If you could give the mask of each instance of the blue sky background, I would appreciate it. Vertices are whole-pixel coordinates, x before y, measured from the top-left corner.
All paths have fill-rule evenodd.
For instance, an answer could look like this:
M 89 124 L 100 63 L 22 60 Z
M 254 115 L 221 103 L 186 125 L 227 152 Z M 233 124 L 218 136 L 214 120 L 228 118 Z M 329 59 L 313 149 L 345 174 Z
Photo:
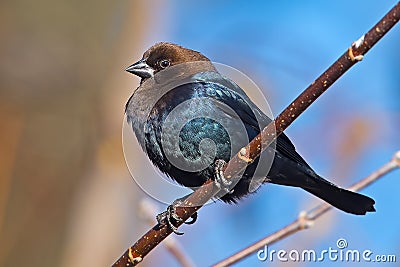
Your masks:
M 226 64 L 241 70 L 256 82 L 266 95 L 274 114 L 278 114 L 307 86 L 347 49 L 349 45 L 368 30 L 394 5 L 394 1 L 321 1 L 170 1 L 166 9 L 157 14 L 158 18 L 167 22 L 166 32 L 155 31 L 148 36 L 147 45 L 160 41 L 170 41 L 201 52 L 214 61 Z M 400 147 L 399 137 L 400 125 L 400 29 L 398 25 L 365 56 L 364 60 L 349 71 L 296 121 L 286 131 L 298 150 L 319 174 L 342 186 L 347 186 L 367 175 L 387 161 Z M 220 203 L 206 207 L 200 211 L 198 223 L 183 230 L 187 233 L 180 238 L 187 252 L 199 266 L 209 265 L 216 262 L 293 221 L 300 211 L 310 208 L 321 202 L 302 190 L 271 185 L 266 185 L 254 195 L 241 202 L 239 206 L 232 206 Z M 313 249 L 320 251 L 329 247 L 336 248 L 336 240 L 344 237 L 347 241 L 350 249 L 369 249 L 377 254 L 396 254 L 399 261 L 400 220 L 399 205 L 400 171 L 395 171 L 361 192 L 376 199 L 376 213 L 358 217 L 334 210 L 317 221 L 314 228 L 298 233 L 272 246 L 271 249 Z M 364 127 L 354 137 L 356 141 L 365 137 L 361 149 L 356 145 L 354 157 L 338 153 L 338 146 L 344 146 L 351 154 L 353 141 L 346 143 L 346 134 L 349 129 L 357 132 L 357 127 Z M 260 263 L 254 254 L 235 266 L 279 266 L 279 263 Z M 169 266 L 174 266 L 174 260 L 159 250 L 163 256 L 154 256 L 151 260 L 159 264 L 167 257 Z M 339 264 L 326 261 L 323 266 L 333 266 Z M 316 263 L 303 263 L 302 266 L 314 266 Z M 332 177 L 341 174 L 346 177 Z

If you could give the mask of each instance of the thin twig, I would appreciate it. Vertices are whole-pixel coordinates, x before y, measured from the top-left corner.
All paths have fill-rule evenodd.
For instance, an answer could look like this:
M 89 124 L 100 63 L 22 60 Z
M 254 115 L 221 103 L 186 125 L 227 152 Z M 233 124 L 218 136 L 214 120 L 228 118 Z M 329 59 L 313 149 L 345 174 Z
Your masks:
M 301 230 L 306 229 L 311 227 L 317 219 L 327 212 L 332 209 L 332 206 L 326 203 L 324 203 L 306 212 L 301 212 L 296 220 L 270 235 L 260 240 L 212 266 L 215 267 L 222 267 L 229 266 L 249 256 L 268 245 L 270 245 L 295 233 Z M 382 177 L 397 168 L 400 168 L 400 151 L 395 153 L 392 159 L 370 175 L 349 187 L 348 189 L 352 191 L 358 191 L 366 187 L 375 182 Z
M 275 119 L 274 123 L 270 123 L 262 132 L 228 162 L 227 166 L 224 172 L 225 178 L 234 177 L 238 173 L 245 169 L 248 164 L 258 157 L 263 150 L 270 144 L 307 108 L 324 92 L 341 76 L 355 64 L 360 61 L 373 45 L 379 41 L 398 21 L 400 17 L 400 3 L 397 3 L 368 33 L 352 44 L 346 52 L 317 79 L 297 98 Z M 156 225 L 145 234 L 118 259 L 112 266 L 115 267 L 123 267 L 136 266 L 146 255 L 169 235 L 173 232 L 164 222 Z M 188 219 L 210 199 L 216 194 L 219 190 L 210 179 L 205 184 L 192 193 L 183 203 L 182 206 L 176 207 L 176 213 L 184 222 Z M 176 226 L 181 226 L 181 222 Z

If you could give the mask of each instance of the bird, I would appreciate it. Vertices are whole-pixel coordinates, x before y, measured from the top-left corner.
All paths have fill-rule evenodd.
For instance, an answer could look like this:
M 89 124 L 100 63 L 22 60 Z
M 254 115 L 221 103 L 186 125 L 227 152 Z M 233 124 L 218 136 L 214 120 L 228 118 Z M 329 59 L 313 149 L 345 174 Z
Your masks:
M 244 88 L 239 87 L 235 82 L 219 73 L 214 64 L 200 52 L 167 42 L 160 42 L 150 47 L 139 61 L 129 66 L 126 71 L 139 77 L 140 85 L 136 88 L 126 104 L 125 111 L 128 122 L 131 126 L 141 147 L 153 164 L 163 173 L 181 185 L 192 189 L 200 186 L 209 179 L 215 179 L 216 165 L 219 161 L 226 162 L 251 140 L 259 134 L 262 129 L 272 121 L 247 95 Z M 374 212 L 375 201 L 369 197 L 340 187 L 319 176 L 296 150 L 290 139 L 283 133 L 276 138 L 274 145 L 270 145 L 257 159 L 250 163 L 234 184 L 217 198 L 227 203 L 234 203 L 255 192 L 254 185 L 269 183 L 301 188 L 344 212 L 357 215 L 364 215 L 368 212 Z

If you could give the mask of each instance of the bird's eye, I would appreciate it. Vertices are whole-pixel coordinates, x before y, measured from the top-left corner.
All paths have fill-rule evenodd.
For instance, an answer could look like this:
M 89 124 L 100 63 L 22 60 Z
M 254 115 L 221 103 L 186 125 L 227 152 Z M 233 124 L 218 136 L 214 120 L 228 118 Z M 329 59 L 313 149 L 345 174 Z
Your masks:
M 159 66 L 164 69 L 168 67 L 169 65 L 170 67 L 170 61 L 165 59 L 166 60 L 162 60 L 159 62 Z

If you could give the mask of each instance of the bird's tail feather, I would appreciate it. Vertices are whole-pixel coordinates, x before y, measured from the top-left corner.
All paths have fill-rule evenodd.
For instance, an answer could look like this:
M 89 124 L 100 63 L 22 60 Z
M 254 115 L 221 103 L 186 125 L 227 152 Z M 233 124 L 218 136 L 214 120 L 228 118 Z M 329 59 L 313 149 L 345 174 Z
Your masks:
M 359 215 L 364 215 L 368 212 L 374 212 L 375 210 L 374 206 L 375 202 L 373 199 L 364 195 L 341 188 L 320 177 L 316 178 L 318 179 L 313 179 L 313 185 L 309 187 L 303 189 L 327 202 L 333 206 L 343 211 L 354 214 Z

